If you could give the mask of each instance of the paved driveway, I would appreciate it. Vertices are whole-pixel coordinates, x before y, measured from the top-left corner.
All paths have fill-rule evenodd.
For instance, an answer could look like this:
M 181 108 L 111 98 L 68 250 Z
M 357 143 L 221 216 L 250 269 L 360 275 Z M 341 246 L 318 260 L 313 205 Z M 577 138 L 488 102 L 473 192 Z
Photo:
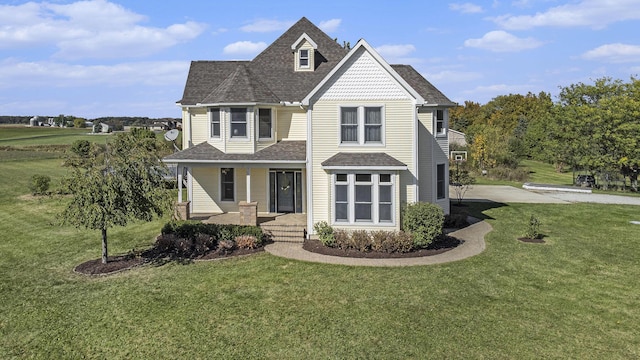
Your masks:
M 563 192 L 554 191 L 546 192 L 536 192 L 510 186 L 498 185 L 475 185 L 464 195 L 464 201 L 489 201 L 505 203 L 566 203 L 585 202 L 609 204 L 615 204 L 640 205 L 640 197 L 636 197 L 612 195 Z M 450 192 L 451 198 L 455 200 L 455 193 L 451 187 Z

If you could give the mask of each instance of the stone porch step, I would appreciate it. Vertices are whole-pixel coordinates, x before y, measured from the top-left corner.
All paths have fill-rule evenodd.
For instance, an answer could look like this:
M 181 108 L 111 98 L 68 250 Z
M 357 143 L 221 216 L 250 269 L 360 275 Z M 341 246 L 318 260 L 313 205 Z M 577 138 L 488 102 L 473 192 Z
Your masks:
M 263 231 L 271 236 L 271 239 L 275 242 L 291 242 L 302 243 L 304 240 L 306 232 L 305 231 L 305 226 L 297 225 L 269 224 L 261 224 Z

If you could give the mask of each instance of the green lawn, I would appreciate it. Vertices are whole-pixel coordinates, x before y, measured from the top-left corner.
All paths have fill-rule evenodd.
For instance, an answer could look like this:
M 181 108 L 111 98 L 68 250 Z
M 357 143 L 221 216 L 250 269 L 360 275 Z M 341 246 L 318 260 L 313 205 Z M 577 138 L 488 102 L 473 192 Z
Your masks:
M 35 173 L 45 173 L 57 180 L 64 172 L 59 159 L 3 159 L 0 152 L 0 333 L 0 358 L 159 358 L 404 358 L 526 358 L 630 359 L 640 357 L 640 305 L 637 293 L 640 270 L 640 226 L 628 222 L 640 219 L 638 207 L 586 204 L 559 205 L 505 204 L 471 204 L 467 209 L 490 222 L 495 229 L 487 236 L 487 249 L 478 256 L 458 262 L 434 266 L 399 268 L 364 268 L 308 263 L 273 257 L 265 253 L 237 259 L 144 267 L 106 277 L 86 277 L 71 272 L 75 265 L 100 256 L 99 233 L 54 225 L 68 198 L 25 198 L 27 178 Z M 150 246 L 163 221 L 111 230 L 109 240 L 111 255 Z M 546 244 L 526 244 L 517 241 L 532 213 L 541 220 Z
M 0 126 L 0 146 L 15 146 L 52 145 L 58 145 L 71 144 L 73 141 L 82 139 L 100 143 L 104 143 L 109 135 L 90 135 L 91 129 L 59 128 L 43 127 L 9 126 Z

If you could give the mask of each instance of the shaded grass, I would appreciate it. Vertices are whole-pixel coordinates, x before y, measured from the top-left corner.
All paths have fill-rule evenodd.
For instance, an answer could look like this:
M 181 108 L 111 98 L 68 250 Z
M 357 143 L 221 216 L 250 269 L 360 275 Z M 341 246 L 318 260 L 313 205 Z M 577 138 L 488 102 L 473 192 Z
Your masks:
M 639 220 L 638 207 L 588 204 L 565 205 L 469 203 L 465 210 L 490 222 L 494 229 L 486 238 L 487 248 L 482 254 L 463 261 L 433 266 L 401 268 L 362 268 L 300 262 L 261 254 L 230 260 L 147 266 L 106 277 L 88 277 L 71 272 L 78 263 L 100 257 L 100 232 L 81 230 L 55 224 L 69 197 L 22 198 L 30 175 L 44 172 L 57 181 L 65 172 L 58 158 L 0 162 L 0 329 L 0 358 L 346 358 L 546 358 L 623 359 L 640 357 L 638 282 L 640 275 L 640 226 L 630 224 L 628 220 Z M 109 231 L 110 254 L 116 254 L 150 246 L 164 220 L 151 221 Z M 539 219 L 546 244 L 527 244 L 516 241 L 524 232 L 531 213 Z

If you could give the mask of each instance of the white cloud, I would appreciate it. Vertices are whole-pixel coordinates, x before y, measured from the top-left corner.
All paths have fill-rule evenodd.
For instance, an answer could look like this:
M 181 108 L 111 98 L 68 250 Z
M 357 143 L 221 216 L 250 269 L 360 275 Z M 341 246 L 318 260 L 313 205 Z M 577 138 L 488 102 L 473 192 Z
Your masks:
M 479 13 L 483 12 L 483 10 L 481 6 L 471 3 L 461 3 L 463 4 L 455 3 L 450 3 L 449 5 L 449 9 L 454 11 L 458 11 L 462 13 Z
M 333 32 L 337 30 L 341 23 L 342 19 L 329 19 L 331 20 L 321 21 L 319 24 L 319 28 L 323 30 L 325 32 Z
M 613 63 L 636 62 L 640 62 L 640 45 L 633 45 L 618 43 L 613 43 L 600 46 L 594 49 L 587 51 L 581 57 L 588 60 L 595 60 Z
M 224 47 L 223 53 L 227 55 L 253 55 L 257 54 L 266 48 L 267 44 L 263 42 L 239 41 L 238 42 L 232 43 Z
M 481 73 L 476 72 L 472 72 L 449 70 L 438 71 L 440 72 L 428 73 L 425 74 L 425 78 L 429 80 L 429 81 L 446 83 L 457 82 L 466 82 L 475 80 L 479 79 L 483 77 Z
M 390 58 L 394 58 L 403 57 L 415 51 L 416 49 L 414 45 L 410 44 L 399 44 L 395 45 L 382 45 L 374 49 L 382 56 Z
M 295 23 L 292 21 L 283 21 L 260 19 L 262 20 L 257 20 L 249 24 L 242 26 L 240 29 L 245 32 L 269 32 L 280 31 L 285 30 Z
M 64 58 L 93 58 L 138 57 L 148 55 L 192 39 L 200 35 L 207 26 L 196 22 L 188 22 L 181 24 L 174 24 L 164 28 L 149 27 L 137 25 L 147 18 L 132 12 L 119 5 L 103 0 L 91 0 L 62 5 L 47 3 L 29 3 L 15 6 L 9 5 L 0 5 L 0 21 L 3 25 L 0 29 L 0 48 L 38 47 L 51 46 L 58 49 L 56 56 Z
M 543 43 L 531 37 L 525 38 L 519 38 L 507 32 L 499 30 L 500 31 L 492 31 L 485 34 L 482 38 L 476 39 L 469 39 L 464 42 L 465 47 L 470 47 L 483 49 L 495 52 L 516 52 L 524 50 L 536 48 L 542 45 Z
M 124 63 L 113 65 L 72 65 L 63 63 L 46 61 L 40 62 L 19 62 L 11 59 L 0 62 L 0 88 L 17 88 L 64 87 L 107 86 L 111 87 L 128 86 L 161 86 L 170 85 L 181 86 L 188 73 L 189 62 L 179 61 Z
M 518 16 L 510 15 L 505 15 L 494 18 L 493 21 L 505 28 L 511 30 L 515 30 L 530 29 L 536 27 L 574 27 L 583 26 L 595 28 L 603 28 L 612 23 L 627 20 L 635 20 L 640 19 L 640 7 L 637 0 L 601 1 L 603 0 L 583 0 L 581 1 L 559 6 L 551 8 L 544 12 L 539 12 L 534 15 L 522 15 Z

